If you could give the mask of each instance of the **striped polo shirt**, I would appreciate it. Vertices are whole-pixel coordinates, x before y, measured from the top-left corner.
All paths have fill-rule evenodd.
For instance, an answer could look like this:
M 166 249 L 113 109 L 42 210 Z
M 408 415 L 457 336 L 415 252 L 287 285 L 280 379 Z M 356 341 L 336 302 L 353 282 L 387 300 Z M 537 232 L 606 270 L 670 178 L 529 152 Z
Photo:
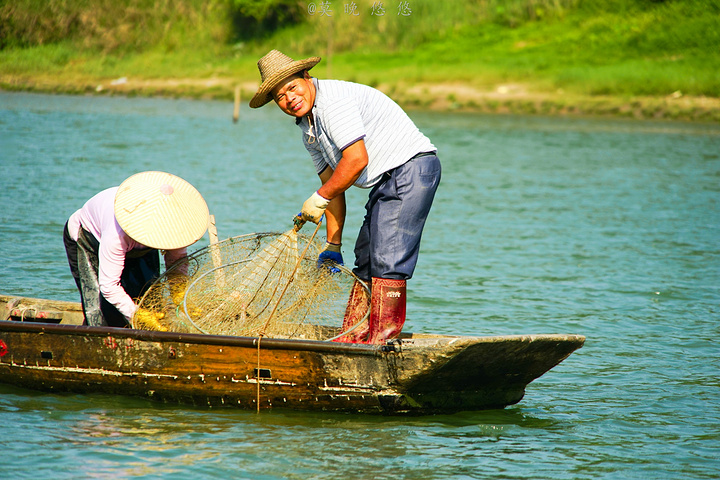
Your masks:
M 312 109 L 313 121 L 309 122 L 308 115 L 295 121 L 303 132 L 303 142 L 311 156 L 319 175 L 328 165 L 335 170 L 342 157 L 342 150 L 363 138 L 368 155 L 368 164 L 354 184 L 359 187 L 368 188 L 376 184 L 384 173 L 405 163 L 419 153 L 437 151 L 436 147 L 422 134 L 403 110 L 385 94 L 369 86 L 337 80 L 319 80 L 312 77 L 316 90 L 315 102 Z

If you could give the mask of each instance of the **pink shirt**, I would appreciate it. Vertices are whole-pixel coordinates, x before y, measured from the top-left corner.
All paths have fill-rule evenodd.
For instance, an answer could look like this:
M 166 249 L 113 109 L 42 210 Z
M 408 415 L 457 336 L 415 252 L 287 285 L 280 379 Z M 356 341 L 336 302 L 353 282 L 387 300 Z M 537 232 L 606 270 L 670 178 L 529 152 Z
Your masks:
M 119 225 L 114 214 L 114 201 L 116 193 L 119 187 L 111 187 L 99 193 L 86 202 L 82 208 L 72 214 L 68 222 L 68 231 L 73 240 L 78 241 L 80 226 L 95 236 L 99 243 L 99 283 L 100 291 L 107 301 L 114 305 L 129 320 L 138 308 L 122 287 L 120 282 L 124 266 L 126 253 L 134 249 L 143 249 L 148 247 L 135 241 L 126 234 Z M 187 248 L 173 250 L 165 251 L 164 258 L 166 267 L 170 266 L 176 261 L 186 256 Z

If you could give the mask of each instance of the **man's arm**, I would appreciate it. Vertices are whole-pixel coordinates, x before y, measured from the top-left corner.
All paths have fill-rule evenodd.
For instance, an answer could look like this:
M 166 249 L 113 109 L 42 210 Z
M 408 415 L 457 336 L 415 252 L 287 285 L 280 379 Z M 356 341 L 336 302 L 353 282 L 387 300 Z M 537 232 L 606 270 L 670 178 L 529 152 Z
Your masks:
M 342 244 L 342 235 L 346 213 L 345 195 L 342 193 L 331 200 L 325 212 L 326 218 L 327 241 L 331 243 L 338 244 Z M 320 174 L 320 178 L 324 186 L 329 181 L 333 174 L 333 169 L 328 167 Z
M 360 139 L 343 150 L 343 155 L 335 170 L 330 170 L 330 176 L 324 183 L 317 193 L 326 199 L 331 200 L 343 193 L 358 179 L 362 172 L 368 164 L 368 155 L 365 147 L 364 140 Z
M 368 157 L 363 139 L 348 146 L 343 152 L 343 156 L 334 171 L 329 166 L 319 174 L 323 184 L 320 189 L 304 202 L 300 216 L 306 221 L 319 222 L 322 216 L 333 204 L 335 225 L 331 226 L 331 221 L 328 217 L 328 239 L 342 233 L 342 227 L 345 215 L 345 207 L 344 192 L 357 180 L 368 163 Z M 334 202 L 342 195 L 342 200 Z

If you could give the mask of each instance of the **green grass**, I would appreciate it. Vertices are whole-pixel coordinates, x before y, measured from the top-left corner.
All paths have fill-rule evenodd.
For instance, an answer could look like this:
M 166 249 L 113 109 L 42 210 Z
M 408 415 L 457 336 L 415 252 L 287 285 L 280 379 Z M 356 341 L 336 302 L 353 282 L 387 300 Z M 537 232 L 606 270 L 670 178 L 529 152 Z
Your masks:
M 494 23 L 463 27 L 437 40 L 426 43 L 415 49 L 352 55 L 355 59 L 342 59 L 357 70 L 371 69 L 380 70 L 387 81 L 397 81 L 402 78 L 422 82 L 459 81 L 480 85 L 508 81 L 526 82 L 545 89 L 562 88 L 585 94 L 646 95 L 666 95 L 678 90 L 697 95 L 720 96 L 720 16 L 676 17 L 673 5 L 663 5 L 652 11 L 637 11 L 631 16 L 610 12 L 589 16 L 580 11 L 565 17 L 544 22 L 529 22 L 517 28 L 509 28 Z
M 304 14 L 304 22 L 281 29 L 261 39 L 239 42 L 223 15 L 223 1 L 184 0 L 159 6 L 144 0 L 84 2 L 97 18 L 85 21 L 94 26 L 86 36 L 69 21 L 58 21 L 46 38 L 67 30 L 67 37 L 48 42 L 7 42 L 0 52 L 0 76 L 66 82 L 90 82 L 123 76 L 150 79 L 227 77 L 239 82 L 258 81 L 256 60 L 271 48 L 279 48 L 292 56 L 319 55 L 325 57 L 314 73 L 394 88 L 415 84 L 458 83 L 489 90 L 502 83 L 518 83 L 535 92 L 562 91 L 577 95 L 646 96 L 664 97 L 680 90 L 685 95 L 720 97 L 720 0 L 468 0 L 464 1 L 410 0 L 412 12 L 408 17 L 395 14 L 396 2 L 386 2 L 386 13 L 383 17 L 369 15 L 371 1 L 358 1 L 360 16 L 344 14 L 342 2 L 331 2 L 333 17 Z M 84 12 L 68 0 L 51 2 L 57 15 L 79 15 Z M 16 5 L 25 6 L 25 19 L 47 7 L 39 0 L 21 0 Z M 129 28 L 132 19 L 141 22 L 142 28 Z M 168 5 L 182 6 L 180 13 Z M 110 10 L 105 18 L 101 6 Z

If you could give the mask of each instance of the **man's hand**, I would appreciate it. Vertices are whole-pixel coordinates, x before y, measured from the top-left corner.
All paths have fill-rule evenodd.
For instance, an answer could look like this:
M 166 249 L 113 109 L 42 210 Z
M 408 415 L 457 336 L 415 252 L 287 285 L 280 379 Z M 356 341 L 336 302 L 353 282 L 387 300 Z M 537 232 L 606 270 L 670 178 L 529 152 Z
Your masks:
M 303 213 L 298 213 L 293 219 L 294 228 L 295 232 L 299 232 L 302 228 L 306 222 L 307 221 L 303 219 L 302 214 Z
M 302 207 L 301 214 L 303 220 L 310 221 L 316 224 L 319 223 L 330 201 L 321 196 L 315 191 L 312 196 L 305 201 Z
M 317 264 L 318 268 L 328 268 L 333 273 L 337 273 L 341 270 L 334 266 L 335 264 L 340 265 L 344 265 L 343 258 L 341 252 L 341 245 L 328 242 L 327 241 L 325 247 L 318 256 Z

